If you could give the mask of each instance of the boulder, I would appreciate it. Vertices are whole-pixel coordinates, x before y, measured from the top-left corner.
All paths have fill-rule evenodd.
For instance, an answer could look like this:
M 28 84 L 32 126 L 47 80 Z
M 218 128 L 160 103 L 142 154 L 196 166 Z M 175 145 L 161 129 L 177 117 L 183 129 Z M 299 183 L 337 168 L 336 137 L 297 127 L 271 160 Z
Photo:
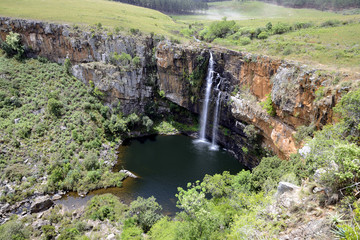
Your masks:
M 31 215 L 32 213 L 36 213 L 44 211 L 48 209 L 54 205 L 54 203 L 48 195 L 45 196 L 37 197 L 33 202 L 30 208 Z
M 131 172 L 127 170 L 121 170 L 118 172 L 123 173 L 124 173 L 126 177 L 137 178 L 138 178 L 136 175 Z
M 277 197 L 278 197 L 285 193 L 285 192 L 289 192 L 300 189 L 300 187 L 290 183 L 286 182 L 280 182 L 277 189 L 276 196 Z

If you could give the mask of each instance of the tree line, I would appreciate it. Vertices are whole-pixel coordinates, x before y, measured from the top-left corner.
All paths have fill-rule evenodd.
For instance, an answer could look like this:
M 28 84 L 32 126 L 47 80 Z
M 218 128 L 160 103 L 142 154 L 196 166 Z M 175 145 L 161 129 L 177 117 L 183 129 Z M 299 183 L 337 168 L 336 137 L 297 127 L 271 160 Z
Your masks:
M 208 8 L 208 6 L 206 2 L 202 0 L 114 0 L 117 1 L 134 5 L 153 9 L 165 12 L 174 13 L 183 13 L 209 9 Z
M 323 10 L 328 9 L 334 10 L 338 9 L 355 8 L 359 8 L 360 6 L 360 0 L 261 0 L 259 1 L 274 3 L 290 7 L 299 8 L 314 8 Z

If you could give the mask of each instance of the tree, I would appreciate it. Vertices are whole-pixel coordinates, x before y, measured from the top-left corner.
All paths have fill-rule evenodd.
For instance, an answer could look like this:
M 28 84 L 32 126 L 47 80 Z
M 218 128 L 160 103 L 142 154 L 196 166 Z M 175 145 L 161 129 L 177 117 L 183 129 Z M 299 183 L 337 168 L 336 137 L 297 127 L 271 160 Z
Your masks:
M 143 230 L 145 232 L 149 231 L 152 225 L 162 218 L 162 216 L 161 212 L 162 208 L 156 201 L 155 197 L 151 197 L 146 199 L 141 197 L 139 197 L 134 201 L 130 204 L 129 214 L 130 216 L 135 218 L 137 223 Z

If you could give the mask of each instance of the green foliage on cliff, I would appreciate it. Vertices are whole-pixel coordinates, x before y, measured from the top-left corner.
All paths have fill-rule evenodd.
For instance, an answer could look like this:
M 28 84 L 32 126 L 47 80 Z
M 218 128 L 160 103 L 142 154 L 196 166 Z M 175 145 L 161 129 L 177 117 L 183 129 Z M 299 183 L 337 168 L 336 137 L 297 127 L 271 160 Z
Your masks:
M 21 42 L 20 34 L 12 32 L 10 32 L 6 37 L 6 41 L 4 42 L 3 43 L 0 39 L 0 48 L 4 50 L 6 54 L 7 57 L 12 57 L 14 56 L 17 60 L 21 60 L 24 56 L 24 47 Z
M 276 115 L 276 111 L 275 109 L 272 101 L 271 94 L 268 94 L 266 98 L 266 100 L 264 100 L 264 101 L 260 103 L 263 108 L 264 109 L 265 109 L 267 113 L 271 116 L 275 116 Z

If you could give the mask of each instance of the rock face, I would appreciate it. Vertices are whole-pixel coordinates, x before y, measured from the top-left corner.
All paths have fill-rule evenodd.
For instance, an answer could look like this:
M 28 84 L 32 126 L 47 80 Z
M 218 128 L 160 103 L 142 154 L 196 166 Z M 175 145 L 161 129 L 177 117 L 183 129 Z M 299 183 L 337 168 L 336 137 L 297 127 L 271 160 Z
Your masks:
M 11 19 L 7 18 L 0 18 L 0 39 L 5 40 L 7 34 L 11 31 L 21 34 L 22 43 L 26 46 L 26 50 L 28 57 L 40 56 L 61 64 L 68 58 L 71 62 L 73 75 L 88 85 L 91 80 L 97 89 L 103 92 L 105 100 L 109 105 L 120 105 L 122 111 L 126 114 L 134 111 L 143 112 L 144 105 L 152 95 L 152 89 L 149 85 L 149 77 L 155 68 L 150 64 L 152 60 L 153 42 L 151 38 L 143 37 L 139 36 L 135 37 L 128 36 L 110 35 L 98 30 L 92 29 L 81 31 L 66 25 L 50 24 L 37 21 Z M 120 56 L 122 55 L 131 57 L 123 60 Z
M 3 41 L 10 31 L 19 33 L 30 57 L 41 56 L 62 64 L 68 57 L 72 64 L 72 74 L 85 83 L 91 85 L 103 94 L 103 98 L 110 107 L 119 107 L 124 114 L 145 112 L 147 104 L 154 102 L 154 93 L 157 91 L 167 99 L 195 113 L 200 113 L 205 89 L 204 85 L 209 56 L 209 49 L 201 44 L 175 45 L 168 41 L 158 42 L 151 37 L 141 36 L 122 36 L 105 33 L 101 29 L 81 30 L 65 25 L 50 24 L 34 21 L 0 18 L 0 37 Z M 251 168 L 258 164 L 260 154 L 259 147 L 249 140 L 244 132 L 245 126 L 254 125 L 260 136 L 261 146 L 272 151 L 282 158 L 287 158 L 299 147 L 293 137 L 296 127 L 313 123 L 319 128 L 332 121 L 332 109 L 341 94 L 337 91 L 326 90 L 332 85 L 333 76 L 294 63 L 277 60 L 264 56 L 259 56 L 218 48 L 212 50 L 216 64 L 215 68 L 218 75 L 214 83 L 212 96 L 217 96 L 216 91 L 221 91 L 221 99 L 219 119 L 220 128 L 217 141 L 231 151 L 242 163 Z M 259 105 L 260 103 L 271 97 L 271 105 L 275 114 L 271 115 Z M 210 105 L 210 115 L 216 101 L 212 97 Z M 322 91 L 320 99 L 316 93 L 320 90 Z M 215 85 L 219 85 L 219 90 L 215 90 Z
M 216 70 L 224 80 L 220 84 L 220 91 L 222 91 L 222 102 L 220 124 L 229 129 L 232 135 L 232 144 L 237 139 L 240 145 L 229 147 L 236 152 L 241 153 L 242 146 L 250 147 L 248 143 L 244 145 L 245 135 L 243 131 L 247 125 L 252 124 L 259 130 L 262 137 L 262 146 L 271 150 L 283 158 L 287 158 L 299 148 L 293 136 L 296 131 L 296 127 L 312 123 L 319 128 L 328 123 L 332 122 L 332 109 L 335 105 L 340 95 L 340 91 L 331 91 L 327 90 L 332 84 L 334 76 L 294 63 L 277 60 L 264 56 L 260 56 L 233 51 L 226 49 L 216 48 L 211 50 L 217 64 Z M 167 42 L 163 42 L 158 45 L 157 52 L 157 62 L 160 88 L 168 99 L 194 112 L 199 113 L 201 105 L 204 87 L 196 89 L 198 85 L 203 86 L 203 82 L 197 84 L 191 76 L 201 76 L 201 63 L 198 59 L 208 58 L 210 49 L 204 49 L 192 46 L 175 46 Z M 267 98 L 271 98 L 271 104 L 274 114 L 270 115 L 261 105 Z M 246 165 L 251 167 L 257 164 L 255 159 L 242 160 Z M 321 97 L 317 99 L 316 94 L 318 90 L 323 91 Z M 223 137 L 220 133 L 218 141 L 225 143 Z M 188 93 L 198 92 L 195 96 L 201 99 L 192 99 L 194 95 Z M 214 106 L 215 100 L 211 99 Z
M 30 208 L 30 213 L 36 213 L 47 210 L 48 209 L 54 205 L 54 203 L 49 196 L 42 196 L 35 199 L 34 200 Z

